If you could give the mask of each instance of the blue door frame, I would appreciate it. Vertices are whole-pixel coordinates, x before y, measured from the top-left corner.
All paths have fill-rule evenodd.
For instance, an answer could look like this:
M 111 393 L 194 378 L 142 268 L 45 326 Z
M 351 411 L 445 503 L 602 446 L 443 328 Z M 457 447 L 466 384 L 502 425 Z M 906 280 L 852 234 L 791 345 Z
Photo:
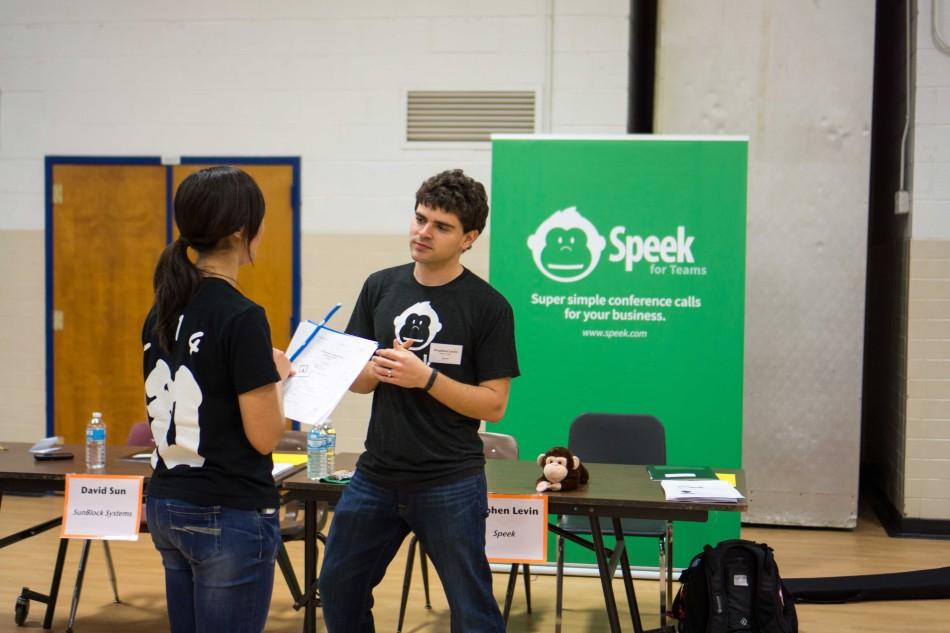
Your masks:
M 52 318 L 53 294 L 53 170 L 56 165 L 152 165 L 165 167 L 166 185 L 166 244 L 171 242 L 173 227 L 173 167 L 177 164 L 285 165 L 292 167 L 291 207 L 292 211 L 292 280 L 291 333 L 296 329 L 300 318 L 300 176 L 301 164 L 300 157 L 285 156 L 273 157 L 196 156 L 181 157 L 179 163 L 165 165 L 160 157 L 146 156 L 112 156 L 108 157 L 55 155 L 45 157 L 45 303 L 46 387 L 46 434 L 51 437 L 54 433 L 54 418 L 53 325 Z

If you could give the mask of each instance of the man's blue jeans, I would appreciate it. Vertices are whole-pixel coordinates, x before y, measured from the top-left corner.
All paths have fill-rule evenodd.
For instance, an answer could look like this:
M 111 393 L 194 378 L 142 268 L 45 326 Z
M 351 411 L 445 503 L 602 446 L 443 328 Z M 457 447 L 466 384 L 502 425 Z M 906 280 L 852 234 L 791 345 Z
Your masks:
M 325 622 L 328 633 L 374 633 L 372 592 L 410 530 L 415 532 L 439 574 L 451 611 L 451 632 L 456 633 L 504 633 L 505 627 L 492 588 L 491 572 L 485 554 L 485 521 L 487 514 L 487 488 L 484 473 L 479 473 L 451 483 L 415 491 L 399 492 L 375 485 L 357 471 L 335 509 L 319 580 Z
M 272 594 L 276 551 L 280 541 L 280 532 L 277 511 L 241 510 L 218 506 L 197 506 L 183 501 L 149 497 L 147 501 L 147 520 L 154 544 L 161 554 L 165 572 L 166 598 L 171 631 L 175 633 L 260 633 L 264 629 Z

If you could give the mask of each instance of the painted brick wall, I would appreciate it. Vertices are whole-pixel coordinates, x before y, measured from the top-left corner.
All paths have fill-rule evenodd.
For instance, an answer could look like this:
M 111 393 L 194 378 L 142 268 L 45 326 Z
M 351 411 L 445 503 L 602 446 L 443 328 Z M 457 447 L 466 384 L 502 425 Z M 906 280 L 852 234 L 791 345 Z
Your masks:
M 950 4 L 945 0 L 919 0 L 917 21 L 916 80 L 910 258 L 908 289 L 906 415 L 906 433 L 903 512 L 906 517 L 950 520 L 950 56 L 938 49 L 933 33 L 932 2 L 938 2 L 937 27 L 945 42 L 950 43 Z
M 309 244 L 353 249 L 352 236 L 390 237 L 405 234 L 414 191 L 424 178 L 447 167 L 461 167 L 487 184 L 491 174 L 488 146 L 409 147 L 403 140 L 406 89 L 514 89 L 539 91 L 539 131 L 571 133 L 623 133 L 626 125 L 628 0 L 486 0 L 478 2 L 424 0 L 339 2 L 304 0 L 270 3 L 248 0 L 140 2 L 92 0 L 79 4 L 66 0 L 0 2 L 0 244 L 24 245 L 0 254 L 0 299 L 16 297 L 16 308 L 0 308 L 0 332 L 19 333 L 4 339 L 0 367 L 0 400 L 18 402 L 17 415 L 0 417 L 0 438 L 33 439 L 45 431 L 43 324 L 43 156 L 54 154 L 95 155 L 299 155 L 302 159 L 303 262 L 323 256 L 306 252 Z M 318 268 L 303 273 L 302 306 L 320 310 L 338 295 L 339 280 Z M 344 278 L 354 296 L 362 279 Z M 341 241 L 320 239 L 329 235 L 351 236 Z

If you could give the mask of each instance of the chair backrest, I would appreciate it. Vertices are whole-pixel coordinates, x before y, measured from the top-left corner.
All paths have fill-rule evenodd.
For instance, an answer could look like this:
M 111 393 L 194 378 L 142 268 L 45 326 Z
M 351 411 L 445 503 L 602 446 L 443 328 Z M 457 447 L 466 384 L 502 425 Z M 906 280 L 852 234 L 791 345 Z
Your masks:
M 285 430 L 274 451 L 277 452 L 305 452 L 307 449 L 307 433 L 303 431 Z
M 508 459 L 517 460 L 519 453 L 517 441 L 514 437 L 510 435 L 490 432 L 478 432 L 483 444 L 484 456 L 488 459 Z
M 593 463 L 636 464 L 666 464 L 665 434 L 664 428 L 658 419 L 650 415 L 634 414 L 618 414 L 586 413 L 577 417 L 570 427 L 568 447 L 582 462 Z
M 130 429 L 127 438 L 126 444 L 130 446 L 146 446 L 155 447 L 154 439 L 151 432 L 148 422 L 136 422 Z

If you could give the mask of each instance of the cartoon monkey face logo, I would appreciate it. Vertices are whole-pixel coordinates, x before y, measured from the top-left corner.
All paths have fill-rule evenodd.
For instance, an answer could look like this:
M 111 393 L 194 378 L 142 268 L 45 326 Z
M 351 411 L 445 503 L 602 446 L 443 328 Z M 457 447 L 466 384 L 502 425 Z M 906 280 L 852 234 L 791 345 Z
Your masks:
M 405 310 L 394 319 L 394 327 L 397 338 L 401 343 L 410 338 L 415 341 L 409 349 L 413 351 L 424 349 L 429 345 L 442 328 L 442 324 L 437 313 L 433 309 L 429 301 L 416 303 Z
M 527 243 L 537 267 L 546 277 L 559 282 L 574 282 L 586 277 L 595 268 L 606 245 L 606 241 L 597 231 L 593 224 L 577 212 L 575 206 L 556 212 L 546 219 L 528 239 Z

